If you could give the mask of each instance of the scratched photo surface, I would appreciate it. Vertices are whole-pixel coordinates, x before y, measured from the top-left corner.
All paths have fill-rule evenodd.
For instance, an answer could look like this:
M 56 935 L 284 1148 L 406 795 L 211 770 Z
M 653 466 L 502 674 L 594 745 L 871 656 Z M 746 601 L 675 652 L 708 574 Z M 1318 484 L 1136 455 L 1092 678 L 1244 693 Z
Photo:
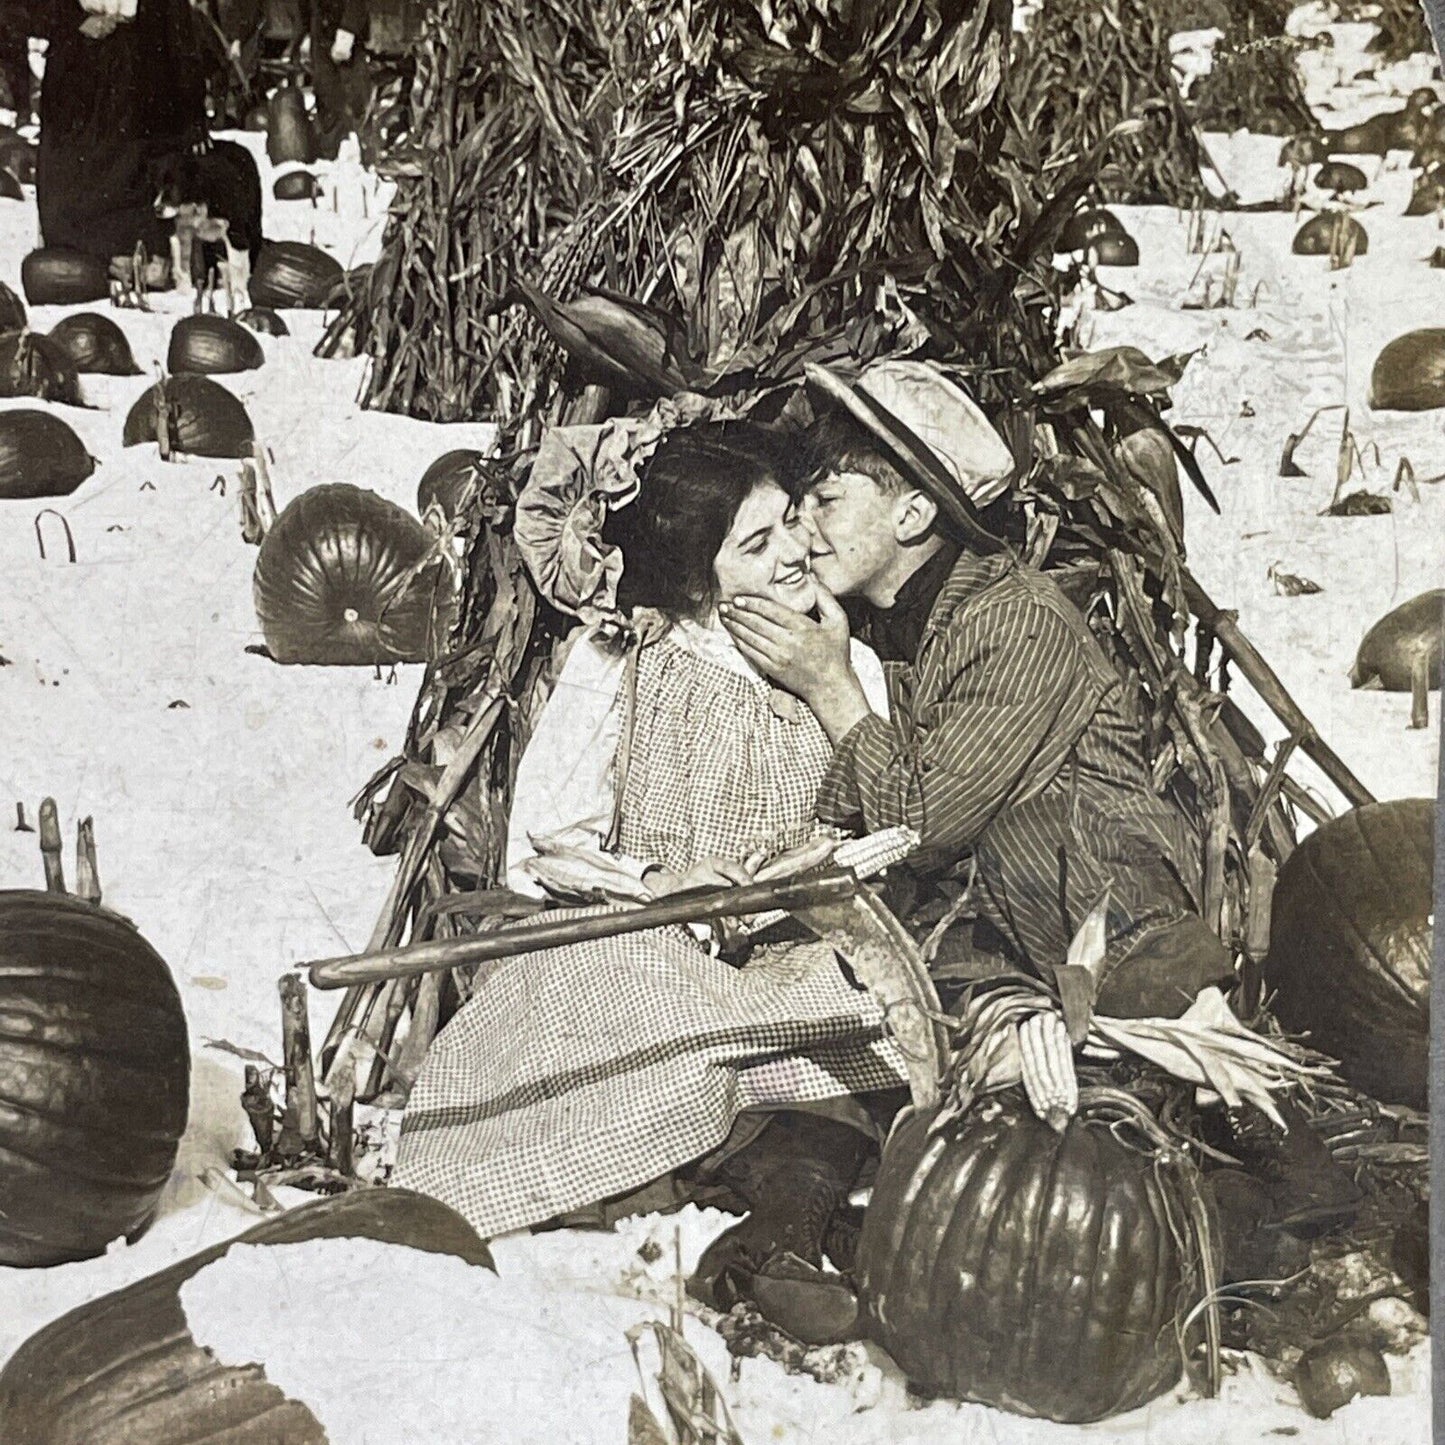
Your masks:
M 1432 0 L 3 0 L 0 21 L 0 1434 L 2 1445 L 759 1444 L 763 1442 L 1414 1441 L 1431 1422 L 1428 992 L 1435 931 L 1445 549 L 1445 101 Z

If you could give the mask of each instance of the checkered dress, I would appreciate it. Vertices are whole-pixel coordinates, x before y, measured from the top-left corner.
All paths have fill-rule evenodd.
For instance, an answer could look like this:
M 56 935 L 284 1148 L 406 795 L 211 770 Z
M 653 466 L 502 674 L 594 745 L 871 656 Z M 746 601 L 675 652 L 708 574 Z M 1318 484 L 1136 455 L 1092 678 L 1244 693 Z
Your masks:
M 512 960 L 491 975 L 431 1046 L 404 1117 L 395 1183 L 430 1194 L 462 1213 L 484 1237 L 533 1224 L 634 1189 L 718 1147 L 744 1109 L 820 1100 L 905 1083 L 903 1060 L 882 1033 L 882 1013 L 872 997 L 844 980 L 831 948 L 815 942 L 761 947 L 740 970 L 712 957 L 689 931 L 674 927 L 539 952 Z M 769 687 L 663 639 L 645 648 L 639 660 L 631 760 L 624 786 L 620 846 L 628 854 L 681 870 L 707 856 L 739 857 L 794 844 L 816 831 L 813 801 L 832 754 L 822 730 L 807 709 L 777 708 Z

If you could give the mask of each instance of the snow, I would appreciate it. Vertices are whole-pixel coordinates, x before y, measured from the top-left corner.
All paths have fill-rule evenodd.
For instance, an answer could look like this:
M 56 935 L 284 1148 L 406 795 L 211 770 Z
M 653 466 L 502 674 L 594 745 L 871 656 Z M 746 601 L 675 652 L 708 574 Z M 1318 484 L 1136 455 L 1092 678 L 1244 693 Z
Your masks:
M 94 1261 L 42 1271 L 0 1271 L 0 1362 L 48 1319 L 245 1229 L 258 1215 L 212 1174 L 250 1137 L 238 1105 L 240 1062 L 209 1039 L 279 1056 L 277 976 L 300 961 L 364 946 L 395 867 L 364 849 L 348 800 L 399 749 L 421 671 L 283 668 L 244 650 L 261 639 L 249 593 L 255 553 L 240 537 L 234 462 L 160 463 L 154 446 L 122 449 L 119 430 L 128 406 L 151 382 L 184 298 L 156 296 L 154 312 L 114 311 L 146 376 L 83 379 L 91 411 L 56 406 L 102 464 L 70 499 L 0 503 L 0 714 L 9 744 L 0 763 L 0 875 L 9 887 L 41 886 L 35 834 L 10 830 L 17 801 L 33 824 L 41 797 L 55 796 L 68 840 L 79 818 L 94 815 L 105 901 L 133 919 L 174 970 L 194 1045 L 192 1121 L 157 1224 L 143 1239 Z M 1205 427 L 1232 462 L 1199 452 L 1224 512 L 1217 518 L 1185 484 L 1190 565 L 1216 601 L 1231 608 L 1322 734 L 1379 797 L 1434 795 L 1441 695 L 1432 693 L 1430 728 L 1410 732 L 1408 696 L 1351 690 L 1346 675 L 1362 634 L 1387 608 L 1445 580 L 1445 486 L 1422 482 L 1445 469 L 1445 413 L 1371 413 L 1365 402 L 1371 361 L 1391 336 L 1445 317 L 1445 275 L 1424 260 L 1445 238 L 1434 219 L 1401 217 L 1411 178 L 1398 158 L 1365 161 L 1370 251 L 1345 272 L 1288 253 L 1293 217 L 1237 213 L 1222 220 L 1242 257 L 1236 309 L 1180 310 L 1201 258 L 1187 253 L 1188 218 L 1164 209 L 1119 208 L 1141 245 L 1142 266 L 1103 277 L 1136 303 L 1083 321 L 1090 346 L 1132 342 L 1155 356 L 1202 347 L 1175 393 L 1174 421 Z M 228 1358 L 263 1359 L 277 1384 L 314 1404 L 337 1440 L 479 1439 L 459 1414 L 398 1429 L 401 1411 L 443 1406 L 455 1387 L 520 1426 L 559 1441 L 619 1440 L 636 1376 L 623 1332 L 639 1317 L 664 1318 L 673 1291 L 673 1230 L 681 1229 L 685 1270 L 727 1219 L 692 1210 L 627 1221 L 611 1234 L 566 1231 L 497 1242 L 498 1276 L 391 1247 L 340 1243 L 235 1250 L 186 1288 L 196 1333 Z M 1310 1443 L 1425 1439 L 1429 1347 L 1389 1360 L 1396 1391 L 1315 1422 L 1257 1361 L 1237 1361 L 1221 1400 L 1168 1399 L 1102 1426 L 1064 1429 L 969 1405 L 910 1403 L 896 1369 L 876 1350 L 848 1346 L 838 1384 L 823 1385 L 750 1359 L 733 1382 L 723 1341 L 695 1317 L 686 1335 L 723 1389 L 745 1440 L 1036 1441 L 1261 1438 L 1273 1431 Z M 222 381 L 243 398 L 272 453 L 277 505 L 323 481 L 353 481 L 410 508 L 425 464 L 447 449 L 487 445 L 487 426 L 436 426 L 358 409 L 362 363 L 313 359 L 324 317 L 291 312 L 292 338 L 261 338 L 266 366 Z M 326 185 L 320 202 L 267 203 L 268 235 L 318 241 L 349 267 L 376 255 L 387 189 L 350 160 L 315 167 Z M 1312 99 L 1331 101 L 1335 126 L 1381 109 L 1430 76 L 1422 59 L 1362 79 L 1361 27 L 1334 26 L 1335 48 L 1306 56 Z M 1306 477 L 1278 477 L 1280 450 L 1316 407 L 1344 404 L 1367 460 L 1363 486 L 1389 493 L 1399 459 L 1408 455 L 1422 486 L 1395 494 L 1393 515 L 1350 519 L 1319 516 L 1332 497 L 1342 411 L 1325 412 L 1295 455 Z M 1245 200 L 1279 192 L 1278 139 L 1209 136 L 1211 154 Z M 0 278 L 19 290 L 19 261 L 35 240 L 34 200 L 0 203 Z M 408 1320 L 421 1340 L 444 1335 L 425 1390 L 400 1344 Z M 1266 574 L 1272 562 L 1322 584 L 1317 596 L 1277 597 Z M 44 517 L 47 558 L 40 558 L 33 519 L 47 504 L 71 522 L 78 558 L 68 563 L 57 518 Z M 1235 693 L 1272 741 L 1284 732 L 1241 686 Z M 347 1416 L 332 1384 L 347 1382 L 368 1410 Z M 333 998 L 312 997 L 313 1031 L 325 1032 Z M 378 1355 L 364 1321 L 382 1321 L 390 1352 Z M 66 309 L 34 308 L 32 326 L 48 330 Z M 267 196 L 273 176 L 257 136 L 239 137 L 259 153 Z M 500 1378 L 516 1399 L 487 1395 Z
M 651 1382 L 634 1362 L 626 1332 L 647 1320 L 665 1320 L 674 1291 L 674 1237 L 687 1271 L 725 1217 L 689 1207 L 673 1218 L 628 1219 L 612 1234 L 554 1234 L 502 1240 L 494 1246 L 497 1272 L 373 1241 L 341 1240 L 279 1246 L 237 1246 L 182 1287 L 181 1300 L 193 1337 L 227 1364 L 262 1363 L 271 1382 L 316 1414 L 333 1445 L 383 1445 L 416 1438 L 451 1445 L 504 1437 L 523 1445 L 612 1445 L 622 1437 L 629 1396 Z M 1428 1374 L 1426 1353 L 1390 1360 L 1396 1396 L 1355 1401 L 1324 1423 L 1305 1416 L 1290 1390 L 1248 1359 L 1235 1358 L 1219 1399 L 1184 1399 L 1182 1391 L 1098 1426 L 1064 1427 L 1008 1415 L 979 1405 L 914 1401 L 888 1358 L 871 1346 L 834 1347 L 834 1383 L 820 1384 L 765 1359 L 744 1360 L 734 1381 L 725 1344 L 704 1322 L 689 1317 L 683 1336 L 721 1389 L 744 1442 L 826 1440 L 839 1445 L 874 1445 L 881 1439 L 907 1439 L 911 1445 L 956 1445 L 959 1440 L 1004 1445 L 1168 1440 L 1184 1445 L 1213 1445 L 1247 1421 L 1253 1439 L 1283 1432 L 1306 1444 L 1388 1445 L 1423 1436 L 1423 1408 L 1408 1418 L 1400 1406 L 1420 1405 Z

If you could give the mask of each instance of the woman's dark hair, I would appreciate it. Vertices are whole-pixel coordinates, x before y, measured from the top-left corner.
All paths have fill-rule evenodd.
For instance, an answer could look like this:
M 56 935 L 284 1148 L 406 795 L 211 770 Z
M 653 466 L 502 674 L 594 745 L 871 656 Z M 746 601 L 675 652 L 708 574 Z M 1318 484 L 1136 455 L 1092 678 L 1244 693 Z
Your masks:
M 638 499 L 608 517 L 603 537 L 621 548 L 625 564 L 617 601 L 625 611 L 637 606 L 654 607 L 675 620 L 704 616 L 715 595 L 714 562 L 744 500 L 759 486 L 773 484 L 795 495 L 799 466 L 798 449 L 779 434 L 748 422 L 706 422 L 667 434 L 644 469 Z

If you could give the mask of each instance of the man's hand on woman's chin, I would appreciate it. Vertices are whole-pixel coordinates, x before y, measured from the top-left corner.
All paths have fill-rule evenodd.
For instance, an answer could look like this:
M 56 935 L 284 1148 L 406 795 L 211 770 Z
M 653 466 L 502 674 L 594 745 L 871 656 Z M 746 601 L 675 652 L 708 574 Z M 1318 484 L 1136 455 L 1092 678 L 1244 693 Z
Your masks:
M 765 597 L 738 597 L 719 606 L 719 616 L 744 656 L 760 671 L 806 703 L 835 744 L 870 711 L 862 686 L 852 668 L 847 617 L 833 595 L 820 582 L 817 587 L 819 617 L 816 621 Z

